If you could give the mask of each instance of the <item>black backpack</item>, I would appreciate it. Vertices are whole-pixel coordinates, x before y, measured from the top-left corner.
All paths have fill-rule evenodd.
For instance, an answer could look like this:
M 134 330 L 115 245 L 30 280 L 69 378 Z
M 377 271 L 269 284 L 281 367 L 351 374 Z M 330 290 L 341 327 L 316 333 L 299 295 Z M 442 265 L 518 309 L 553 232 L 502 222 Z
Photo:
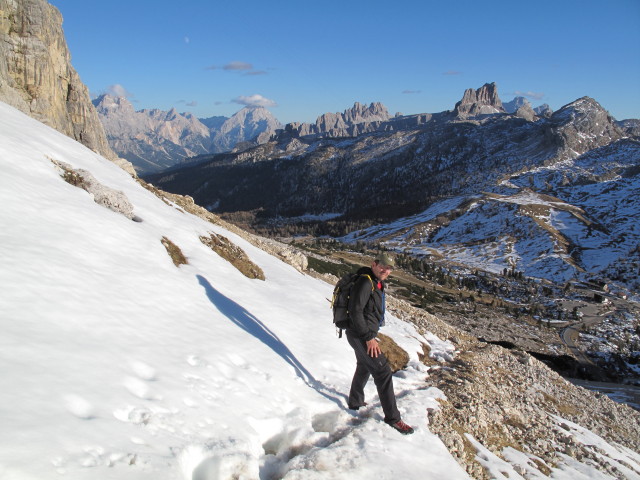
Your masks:
M 374 289 L 374 285 L 370 275 L 354 273 L 347 273 L 335 284 L 331 305 L 333 312 L 333 321 L 334 325 L 338 331 L 338 337 L 342 338 L 342 330 L 350 327 L 350 320 L 348 308 L 352 288 L 360 276 L 366 276 L 371 282 L 373 293 Z

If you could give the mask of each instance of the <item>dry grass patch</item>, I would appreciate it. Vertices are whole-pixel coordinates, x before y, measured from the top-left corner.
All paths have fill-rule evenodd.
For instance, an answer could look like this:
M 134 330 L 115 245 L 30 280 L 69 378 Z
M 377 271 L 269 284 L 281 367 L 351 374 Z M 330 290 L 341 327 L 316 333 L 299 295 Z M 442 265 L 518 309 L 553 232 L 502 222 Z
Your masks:
M 182 264 L 189 264 L 179 247 L 166 237 L 163 236 L 161 242 L 166 249 L 175 266 L 178 267 Z
M 251 261 L 243 250 L 224 236 L 210 233 L 210 237 L 200 236 L 201 242 L 210 248 L 221 257 L 229 262 L 244 275 L 251 279 L 256 279 L 265 280 L 264 273 L 260 267 Z

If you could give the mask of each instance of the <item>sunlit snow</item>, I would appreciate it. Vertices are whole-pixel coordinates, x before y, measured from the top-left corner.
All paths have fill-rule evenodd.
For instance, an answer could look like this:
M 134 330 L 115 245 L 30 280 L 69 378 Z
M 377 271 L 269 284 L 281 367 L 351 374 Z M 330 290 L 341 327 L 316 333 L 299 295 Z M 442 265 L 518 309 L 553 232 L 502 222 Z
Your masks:
M 344 407 L 355 359 L 346 341 L 335 337 L 327 302 L 332 286 L 301 273 L 230 232 L 162 202 L 118 167 L 81 145 L 0 102 L 0 212 L 2 259 L 0 271 L 0 372 L 0 476 L 3 480 L 86 479 L 338 479 L 428 479 L 449 480 L 469 478 L 428 425 L 427 408 L 436 408 L 443 392 L 428 385 L 428 369 L 417 360 L 421 342 L 429 344 L 433 356 L 447 362 L 456 354 L 451 343 L 430 333 L 419 335 L 412 326 L 391 317 L 385 330 L 412 356 L 408 368 L 394 378 L 403 419 L 417 428 L 416 434 L 404 437 L 384 424 L 372 381 L 366 389 L 370 406 L 354 415 Z M 135 222 L 94 202 L 89 193 L 64 182 L 52 159 L 89 171 L 100 183 L 125 193 L 142 222 Z M 212 232 L 225 236 L 242 248 L 265 273 L 266 281 L 248 279 L 198 240 Z M 179 246 L 189 263 L 176 268 L 161 242 L 162 236 Z

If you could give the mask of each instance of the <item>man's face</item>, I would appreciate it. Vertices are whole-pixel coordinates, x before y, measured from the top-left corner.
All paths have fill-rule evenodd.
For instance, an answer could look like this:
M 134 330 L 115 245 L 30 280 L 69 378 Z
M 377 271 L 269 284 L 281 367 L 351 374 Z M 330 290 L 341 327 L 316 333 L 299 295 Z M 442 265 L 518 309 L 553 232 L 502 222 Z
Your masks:
M 382 281 L 386 280 L 394 268 L 374 261 L 371 268 L 375 276 Z

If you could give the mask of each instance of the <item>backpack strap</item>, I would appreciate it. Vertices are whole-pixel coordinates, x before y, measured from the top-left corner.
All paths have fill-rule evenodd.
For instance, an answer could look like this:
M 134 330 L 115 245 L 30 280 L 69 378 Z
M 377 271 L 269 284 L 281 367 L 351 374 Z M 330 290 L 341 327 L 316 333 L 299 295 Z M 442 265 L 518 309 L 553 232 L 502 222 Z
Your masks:
M 367 277 L 371 283 L 372 289 L 372 294 L 375 290 L 375 288 L 373 280 L 370 275 L 366 274 L 362 274 L 361 276 Z

